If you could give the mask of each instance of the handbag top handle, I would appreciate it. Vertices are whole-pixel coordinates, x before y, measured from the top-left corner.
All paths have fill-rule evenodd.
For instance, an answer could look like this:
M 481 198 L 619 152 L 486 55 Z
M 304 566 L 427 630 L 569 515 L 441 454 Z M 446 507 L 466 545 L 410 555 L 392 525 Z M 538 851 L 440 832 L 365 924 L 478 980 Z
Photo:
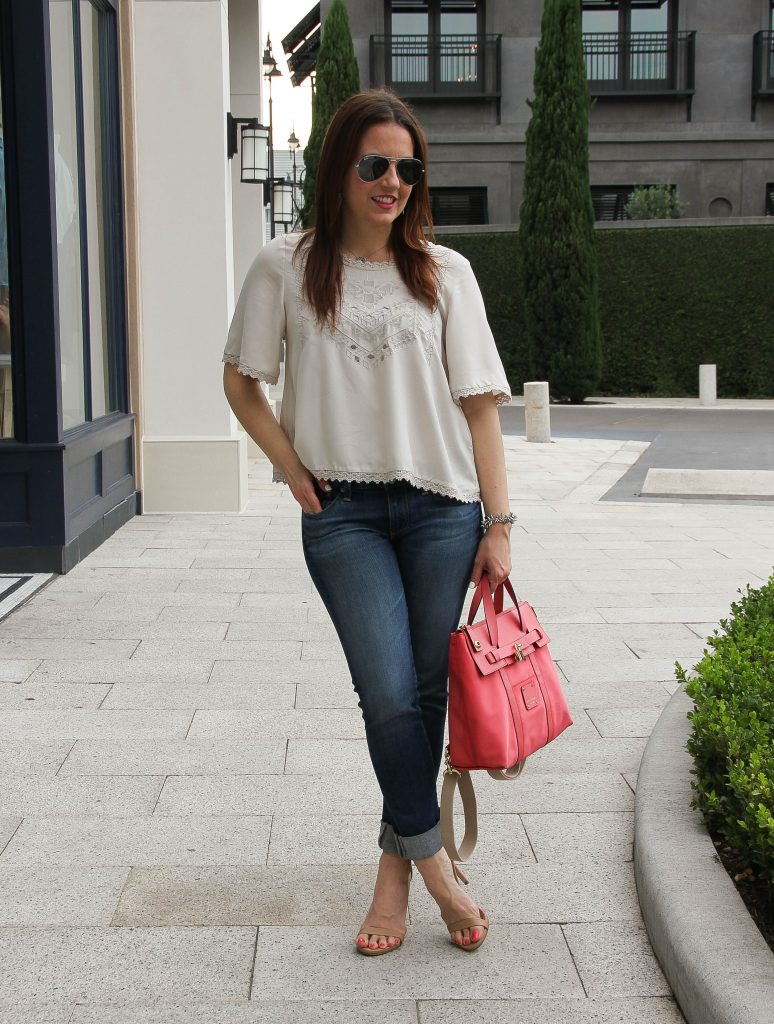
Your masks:
M 505 579 L 496 589 L 493 601 L 488 575 L 483 573 L 470 605 L 468 620 L 468 625 L 473 625 L 476 613 L 483 598 L 484 612 L 489 634 L 490 641 L 495 648 L 499 646 L 498 639 L 497 616 L 502 612 L 504 600 L 503 587 L 507 590 L 514 604 L 518 617 L 520 629 L 524 631 L 523 621 L 520 606 L 509 578 Z

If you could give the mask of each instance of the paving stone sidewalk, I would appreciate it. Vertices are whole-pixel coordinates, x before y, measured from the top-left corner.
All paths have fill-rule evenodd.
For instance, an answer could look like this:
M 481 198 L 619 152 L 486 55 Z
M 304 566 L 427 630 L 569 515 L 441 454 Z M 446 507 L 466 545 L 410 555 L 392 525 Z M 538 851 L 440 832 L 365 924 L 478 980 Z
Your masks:
M 492 936 L 477 954 L 467 957 L 450 945 L 438 913 L 419 883 L 413 886 L 408 939 L 401 951 L 373 960 L 356 955 L 352 942 L 373 890 L 380 799 L 370 768 L 359 711 L 332 626 L 308 579 L 301 550 L 299 512 L 287 488 L 272 484 L 267 462 L 251 463 L 249 511 L 243 515 L 150 515 L 133 519 L 67 576 L 59 578 L 0 623 L 0 1021 L 5 1024 L 435 1024 L 474 1020 L 488 1024 L 674 1024 L 682 1019 L 648 944 L 638 906 L 632 867 L 633 795 L 645 740 L 674 687 L 674 660 L 693 665 L 739 587 L 767 579 L 774 557 L 771 507 L 754 503 L 640 505 L 598 501 L 647 446 L 642 442 L 561 438 L 546 446 L 506 437 L 510 492 L 519 521 L 513 532 L 514 581 L 547 626 L 576 723 L 512 784 L 477 777 L 481 839 L 470 868 L 471 891 L 492 916 Z

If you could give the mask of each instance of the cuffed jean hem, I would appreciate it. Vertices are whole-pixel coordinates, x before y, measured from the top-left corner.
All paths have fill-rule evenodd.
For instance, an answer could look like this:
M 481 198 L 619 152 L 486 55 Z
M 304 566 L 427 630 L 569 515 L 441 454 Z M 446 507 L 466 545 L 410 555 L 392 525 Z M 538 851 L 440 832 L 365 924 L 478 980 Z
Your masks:
M 429 830 L 416 836 L 403 837 L 398 835 L 389 823 L 382 820 L 379 837 L 379 846 L 383 850 L 406 859 L 415 860 L 431 857 L 442 848 L 440 821 Z

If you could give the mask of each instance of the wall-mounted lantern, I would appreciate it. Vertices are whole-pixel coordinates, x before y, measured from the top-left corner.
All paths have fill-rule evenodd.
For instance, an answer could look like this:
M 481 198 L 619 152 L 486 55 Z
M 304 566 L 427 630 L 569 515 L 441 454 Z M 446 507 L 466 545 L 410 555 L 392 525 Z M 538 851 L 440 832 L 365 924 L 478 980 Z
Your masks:
M 227 153 L 230 160 L 238 151 L 238 130 L 241 125 L 241 166 L 240 179 L 242 183 L 263 184 L 269 179 L 269 129 L 254 118 L 236 118 L 227 113 Z
M 286 225 L 292 225 L 294 218 L 294 191 L 292 183 L 284 179 L 275 179 L 273 189 L 274 211 L 275 223 Z

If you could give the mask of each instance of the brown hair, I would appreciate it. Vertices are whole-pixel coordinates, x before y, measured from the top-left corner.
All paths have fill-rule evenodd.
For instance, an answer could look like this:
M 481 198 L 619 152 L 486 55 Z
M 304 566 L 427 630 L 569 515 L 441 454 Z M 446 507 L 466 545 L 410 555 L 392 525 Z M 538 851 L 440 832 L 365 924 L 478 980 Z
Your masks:
M 315 226 L 305 231 L 295 251 L 294 259 L 304 250 L 306 257 L 303 278 L 303 294 L 315 312 L 318 323 L 332 328 L 340 307 L 342 291 L 342 260 L 340 250 L 342 232 L 341 189 L 346 176 L 356 159 L 359 141 L 366 130 L 375 124 L 394 123 L 406 129 L 412 137 L 414 157 L 427 164 L 427 146 L 423 130 L 409 108 L 389 90 L 369 90 L 352 95 L 337 110 L 330 122 L 324 138 L 315 183 Z M 421 179 L 412 189 L 405 210 L 393 223 L 390 240 L 392 254 L 404 282 L 413 296 L 431 308 L 437 304 L 438 268 L 425 241 L 424 224 L 432 232 L 428 185 L 425 174 Z

